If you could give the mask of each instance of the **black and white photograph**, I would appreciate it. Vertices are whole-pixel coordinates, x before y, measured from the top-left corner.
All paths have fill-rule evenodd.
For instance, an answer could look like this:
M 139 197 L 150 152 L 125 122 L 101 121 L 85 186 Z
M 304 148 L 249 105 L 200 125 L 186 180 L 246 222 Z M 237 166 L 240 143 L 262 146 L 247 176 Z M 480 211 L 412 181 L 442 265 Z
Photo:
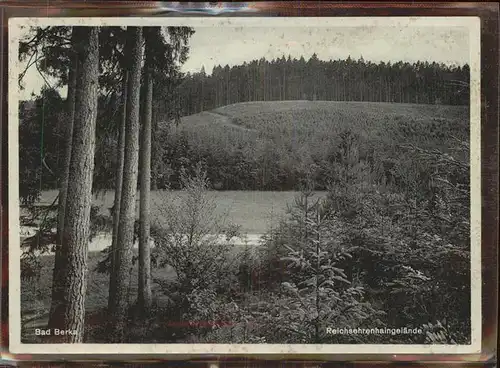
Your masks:
M 481 319 L 479 19 L 470 17 L 237 18 L 12 18 L 9 22 L 9 152 L 10 306 L 11 350 L 18 352 L 113 352 L 123 343 L 123 352 L 309 353 L 334 352 L 474 353 L 481 350 Z

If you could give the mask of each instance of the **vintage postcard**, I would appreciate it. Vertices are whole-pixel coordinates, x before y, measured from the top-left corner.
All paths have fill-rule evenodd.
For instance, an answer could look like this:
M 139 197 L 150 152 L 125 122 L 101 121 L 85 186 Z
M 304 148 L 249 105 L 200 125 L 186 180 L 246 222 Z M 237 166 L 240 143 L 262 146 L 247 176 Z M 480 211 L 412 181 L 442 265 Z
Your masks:
M 9 186 L 10 348 L 12 353 L 243 354 L 384 354 L 477 353 L 481 350 L 480 25 L 476 17 L 214 18 L 203 17 L 137 18 L 9 18 Z

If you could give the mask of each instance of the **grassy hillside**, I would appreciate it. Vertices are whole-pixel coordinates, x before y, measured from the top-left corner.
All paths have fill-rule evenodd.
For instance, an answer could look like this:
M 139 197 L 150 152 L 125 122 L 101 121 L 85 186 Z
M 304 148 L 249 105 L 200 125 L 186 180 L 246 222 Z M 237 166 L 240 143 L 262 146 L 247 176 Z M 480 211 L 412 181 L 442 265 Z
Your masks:
M 307 100 L 301 101 L 270 101 L 266 102 L 262 101 L 238 103 L 218 108 L 212 111 L 228 116 L 235 117 L 251 116 L 260 113 L 273 113 L 291 111 L 325 111 L 329 112 L 336 111 L 340 111 L 353 112 L 362 110 L 363 112 L 372 114 L 381 113 L 390 113 L 416 115 L 420 115 L 425 114 L 429 117 L 435 117 L 441 115 L 445 118 L 444 114 L 464 110 L 464 106 L 432 105 L 404 104 L 395 103 L 373 102 L 339 101 L 311 101 Z
M 439 148 L 445 150 L 452 148 L 456 139 L 468 140 L 469 126 L 468 107 L 454 106 L 379 103 L 365 102 L 306 101 L 273 102 L 254 102 L 234 104 L 182 118 L 179 125 L 164 126 L 163 133 L 167 135 L 165 158 L 173 172 L 182 167 L 189 167 L 199 160 L 205 162 L 211 179 L 218 189 L 298 190 L 302 179 L 308 175 L 325 177 L 324 169 L 329 166 L 339 150 L 342 134 L 348 132 L 357 140 L 359 160 L 376 164 L 388 159 L 397 159 L 400 155 L 399 145 L 412 144 L 427 148 Z M 326 183 L 319 180 L 317 189 L 324 190 Z M 175 176 L 169 179 L 175 183 Z
M 359 102 L 317 101 L 273 101 L 269 102 L 251 102 L 234 104 L 215 109 L 211 112 L 206 112 L 182 118 L 182 129 L 189 131 L 195 128 L 222 129 L 228 129 L 227 119 L 231 119 L 231 129 L 240 126 L 246 129 L 249 140 L 256 131 L 259 136 L 269 138 L 274 141 L 282 139 L 287 135 L 295 138 L 300 141 L 325 133 L 334 133 L 346 128 L 350 128 L 374 136 L 382 132 L 387 133 L 389 128 L 395 132 L 407 125 L 412 125 L 422 133 L 437 133 L 440 129 L 443 133 L 454 129 L 461 130 L 468 125 L 468 108 L 461 106 L 452 106 Z M 440 141 L 443 137 L 438 134 L 434 138 Z M 210 132 L 197 131 L 203 134 Z M 200 119 L 205 123 L 200 125 Z

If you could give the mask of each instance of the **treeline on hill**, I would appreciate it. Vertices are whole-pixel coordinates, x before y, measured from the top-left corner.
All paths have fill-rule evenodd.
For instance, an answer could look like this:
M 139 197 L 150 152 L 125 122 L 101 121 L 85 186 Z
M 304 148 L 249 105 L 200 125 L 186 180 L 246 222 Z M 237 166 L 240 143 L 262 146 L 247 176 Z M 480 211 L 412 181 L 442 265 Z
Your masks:
M 198 163 L 202 163 L 213 190 L 300 190 L 307 179 L 314 178 L 314 190 L 328 190 L 334 163 L 338 161 L 337 144 L 347 125 L 360 133 L 365 143 L 360 151 L 360 158 L 371 167 L 380 182 L 398 181 L 393 167 L 398 165 L 397 158 L 382 151 L 380 147 L 390 147 L 392 138 L 402 144 L 418 139 L 423 144 L 438 147 L 444 139 L 455 134 L 459 126 L 467 121 L 468 108 L 460 106 L 438 106 L 386 104 L 315 102 L 298 101 L 238 104 L 182 118 L 178 124 L 157 122 L 154 132 L 151 171 L 153 189 L 182 189 L 181 170 L 193 173 Z M 44 89 L 34 102 L 26 103 L 30 108 L 21 107 L 20 143 L 21 149 L 20 160 L 22 175 L 20 186 L 21 197 L 27 200 L 35 198 L 39 191 L 57 188 L 58 178 L 62 163 L 61 122 L 64 117 L 64 101 L 55 90 Z M 117 137 L 107 126 L 109 113 L 105 110 L 98 115 L 94 178 L 94 192 L 104 189 L 113 189 L 115 184 Z M 104 101 L 99 106 L 104 109 Z
M 178 173 L 184 168 L 192 171 L 198 162 L 203 162 L 213 188 L 221 190 L 300 190 L 306 181 L 313 178 L 314 190 L 328 190 L 332 177 L 336 179 L 335 166 L 339 160 L 338 143 L 347 127 L 358 133 L 363 143 L 359 151 L 360 159 L 371 168 L 379 183 L 399 180 L 395 168 L 400 165 L 392 147 L 395 141 L 401 144 L 417 141 L 426 146 L 437 147 L 467 122 L 468 109 L 461 106 L 404 105 L 381 103 L 302 101 L 285 102 L 256 102 L 231 105 L 205 113 L 196 114 L 182 119 L 179 125 L 165 125 L 161 132 L 165 146 L 162 163 L 165 165 L 158 178 L 158 188 L 165 188 L 168 183 L 171 188 L 177 189 L 181 187 Z
M 393 102 L 404 103 L 465 105 L 469 103 L 469 66 L 450 66 L 433 62 L 387 62 L 374 63 L 361 58 L 357 60 L 353 59 L 322 61 L 314 53 L 311 59 L 284 57 L 272 60 L 261 59 L 230 67 L 217 65 L 209 75 L 203 69 L 199 72 L 186 75 L 179 94 L 182 115 L 188 115 L 222 106 L 241 102 L 260 101 L 311 100 Z
M 313 105 L 304 104 L 303 99 L 354 101 L 379 101 L 452 104 L 467 105 L 469 97 L 469 67 L 449 67 L 435 63 L 375 63 L 351 60 L 323 62 L 313 56 L 310 60 L 283 58 L 274 61 L 260 60 L 234 67 L 216 68 L 208 77 L 204 72 L 184 75 L 176 69 L 175 78 L 155 78 L 153 91 L 152 189 L 181 188 L 179 172 L 182 167 L 192 171 L 200 160 L 205 163 L 209 178 L 215 189 L 226 190 L 299 190 L 306 174 L 312 167 L 317 178 L 315 190 L 325 190 L 328 184 L 321 180 L 323 173 L 318 168 L 333 159 L 325 147 L 327 140 L 336 140 L 337 126 L 344 119 L 356 124 L 380 124 L 384 118 L 388 124 L 380 128 L 387 130 L 392 123 L 414 125 L 413 129 L 427 129 L 412 115 L 416 112 L 411 110 L 407 116 L 390 114 L 385 118 L 383 113 L 368 115 L 350 104 L 344 109 L 323 104 Z M 20 113 L 30 146 L 23 157 L 26 162 L 26 181 L 39 181 L 43 189 L 55 189 L 56 177 L 50 173 L 57 171 L 59 155 L 54 154 L 60 140 L 56 122 L 64 117 L 61 97 L 45 88 L 35 101 L 21 103 Z M 109 86 L 107 93 L 100 96 L 97 129 L 96 169 L 94 173 L 94 190 L 113 188 L 116 162 L 114 152 L 117 140 L 113 129 L 120 117 L 120 100 L 118 92 Z M 292 103 L 245 105 L 215 109 L 215 114 L 203 113 L 180 119 L 180 116 L 213 109 L 219 106 L 244 101 L 274 101 L 297 100 Z M 443 119 L 432 117 L 435 125 L 451 125 L 442 127 L 443 131 L 453 131 L 453 123 L 443 115 Z M 39 137 L 43 130 L 43 160 L 30 148 L 41 144 Z M 60 116 L 51 118 L 51 127 L 47 123 L 48 113 Z M 42 165 L 49 170 L 40 171 Z M 29 157 L 30 149 L 35 154 Z M 40 181 L 39 173 L 45 177 Z

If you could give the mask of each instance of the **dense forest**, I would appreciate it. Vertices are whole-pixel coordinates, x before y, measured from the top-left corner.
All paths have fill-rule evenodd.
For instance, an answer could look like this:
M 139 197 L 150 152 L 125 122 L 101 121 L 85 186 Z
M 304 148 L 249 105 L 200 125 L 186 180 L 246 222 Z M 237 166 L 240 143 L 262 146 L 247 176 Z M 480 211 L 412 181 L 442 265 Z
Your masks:
M 376 64 L 368 61 L 351 59 L 321 62 L 314 54 L 309 60 L 285 58 L 270 61 L 263 59 L 232 67 L 215 67 L 211 75 L 205 73 L 183 74 L 179 72 L 166 83 L 160 78 L 155 83 L 153 99 L 153 127 L 152 178 L 153 188 L 181 188 L 179 172 L 181 167 L 192 170 L 200 160 L 206 164 L 209 177 L 215 188 L 225 190 L 299 190 L 305 174 L 304 166 L 318 167 L 331 158 L 326 151 L 310 152 L 321 139 L 335 139 L 335 129 L 329 128 L 343 118 L 353 120 L 353 115 L 359 115 L 354 106 L 348 118 L 338 111 L 333 115 L 329 108 L 302 104 L 302 100 L 369 102 L 389 102 L 446 105 L 467 105 L 469 100 L 469 65 L 453 67 L 435 63 L 419 62 L 412 64 L 401 62 Z M 63 98 L 54 91 L 43 89 L 42 94 L 31 101 L 22 102 L 20 111 L 23 127 L 33 140 L 39 140 L 40 129 L 44 129 L 43 141 L 29 143 L 31 147 L 44 144 L 44 160 L 29 159 L 34 166 L 26 173 L 28 180 L 39 180 L 44 190 L 56 188 L 56 177 L 50 173 L 58 170 L 57 153 L 59 138 L 56 124 L 44 128 L 39 118 L 50 116 L 57 121 L 64 116 Z M 99 97 L 98 138 L 102 143 L 96 153 L 95 190 L 114 188 L 114 179 L 111 175 L 116 164 L 111 153 L 117 142 L 111 127 L 119 118 L 119 94 L 112 89 Z M 231 123 L 248 130 L 235 132 L 209 114 L 181 119 L 182 117 L 236 103 L 259 101 L 297 101 L 296 105 L 290 103 L 270 106 L 257 105 L 251 111 L 235 111 L 227 115 L 225 109 L 214 111 Z M 388 124 L 421 125 L 411 113 L 391 120 Z M 315 190 L 325 190 L 328 186 L 320 169 L 311 174 L 317 178 Z M 266 172 L 261 168 L 272 160 L 277 169 Z M 198 120 L 203 120 L 206 129 L 199 129 Z M 299 151 L 307 154 L 289 160 Z M 446 125 L 451 123 L 446 119 L 435 123 Z M 293 139 L 297 135 L 308 135 L 305 139 Z M 442 127 L 448 131 L 454 130 L 452 125 Z M 358 118 L 369 123 L 362 113 Z M 50 170 L 41 170 L 42 164 Z M 218 133 L 209 137 L 211 131 Z
M 59 81 L 56 86 L 46 86 L 31 100 L 19 103 L 19 182 L 22 226 L 34 228 L 35 234 L 21 235 L 21 327 L 23 343 L 258 343 L 467 344 L 471 342 L 470 195 L 468 67 L 449 67 L 431 63 L 375 64 L 361 60 L 332 61 L 279 59 L 273 62 L 264 60 L 193 75 L 180 73 L 190 51 L 189 41 L 195 30 L 188 27 L 73 27 L 30 27 L 19 46 L 21 60 Z M 243 191 L 294 191 L 295 198 L 255 244 L 231 242 L 247 235 L 230 217 L 217 214 L 213 193 L 225 194 L 227 189 Z M 405 328 L 421 331 L 414 334 L 329 335 L 327 328 Z M 99 234 L 108 236 L 103 252 L 89 252 L 89 245 Z M 111 188 L 111 205 L 105 207 L 95 194 Z M 57 328 L 75 331 L 68 335 L 36 334 L 35 330 L 51 331 Z M 48 189 L 56 189 L 57 195 L 46 204 L 41 201 Z M 61 96 L 55 87 L 68 86 L 67 96 Z
M 469 66 L 450 66 L 433 62 L 386 62 L 374 63 L 363 59 L 355 60 L 350 57 L 344 60 L 336 60 L 322 61 L 314 54 L 310 59 L 285 57 L 273 60 L 267 60 L 263 58 L 232 67 L 219 65 L 214 67 L 211 74 L 207 74 L 204 69 L 197 73 L 185 75 L 179 95 L 182 114 L 187 115 L 239 102 L 260 101 L 313 100 L 340 101 L 361 101 L 434 104 L 467 105 L 469 100 L 468 84 L 469 80 Z

